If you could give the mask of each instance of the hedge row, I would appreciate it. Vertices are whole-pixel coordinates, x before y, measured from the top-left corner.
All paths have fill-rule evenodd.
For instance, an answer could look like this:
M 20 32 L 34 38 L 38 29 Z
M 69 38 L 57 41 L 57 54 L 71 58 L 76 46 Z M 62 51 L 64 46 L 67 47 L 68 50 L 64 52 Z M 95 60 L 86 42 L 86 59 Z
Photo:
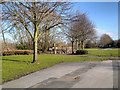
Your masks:
M 31 50 L 15 50 L 13 51 L 3 51 L 2 55 L 4 56 L 11 55 L 28 55 L 33 53 L 33 51 Z
M 76 55 L 81 55 L 88 54 L 88 51 L 86 50 L 77 50 L 76 53 Z

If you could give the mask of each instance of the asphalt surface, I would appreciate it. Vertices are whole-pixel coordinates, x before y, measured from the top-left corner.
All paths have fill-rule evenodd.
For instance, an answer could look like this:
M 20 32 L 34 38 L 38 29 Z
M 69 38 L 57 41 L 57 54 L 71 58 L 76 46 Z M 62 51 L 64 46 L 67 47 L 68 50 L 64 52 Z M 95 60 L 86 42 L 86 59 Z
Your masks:
M 31 74 L 12 81 L 8 82 L 3 85 L 3 88 L 113 88 L 113 87 L 117 88 L 118 86 L 118 79 L 119 81 L 118 75 L 120 68 L 119 70 L 120 65 L 119 61 L 114 61 L 108 60 L 110 61 L 94 62 L 90 62 L 72 63 L 62 63 L 54 66 L 50 68 L 39 71 Z

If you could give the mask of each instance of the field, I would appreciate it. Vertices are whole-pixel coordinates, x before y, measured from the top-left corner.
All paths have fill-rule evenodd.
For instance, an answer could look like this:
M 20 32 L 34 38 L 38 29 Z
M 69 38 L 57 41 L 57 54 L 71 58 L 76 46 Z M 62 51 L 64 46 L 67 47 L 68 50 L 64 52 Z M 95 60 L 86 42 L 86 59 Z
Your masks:
M 38 56 L 40 63 L 41 64 L 31 64 L 32 59 L 32 55 L 19 55 L 3 56 L 2 59 L 2 81 L 3 83 L 7 81 L 15 79 L 28 74 L 42 69 L 47 68 L 59 63 L 66 62 L 75 62 L 92 61 L 100 61 L 104 60 L 117 59 L 115 58 L 110 58 L 114 56 L 116 56 L 114 57 L 118 56 L 118 52 L 117 52 L 118 50 L 117 49 L 109 50 L 103 50 L 89 49 L 89 54 L 87 55 L 62 55 L 46 54 L 42 54 Z M 101 57 L 103 56 L 104 56 L 106 57 Z M 98 57 L 99 55 L 100 57 Z
M 107 57 L 116 57 L 120 56 L 119 51 L 120 53 L 120 49 L 85 49 L 88 50 L 89 54 L 90 55 L 94 56 Z

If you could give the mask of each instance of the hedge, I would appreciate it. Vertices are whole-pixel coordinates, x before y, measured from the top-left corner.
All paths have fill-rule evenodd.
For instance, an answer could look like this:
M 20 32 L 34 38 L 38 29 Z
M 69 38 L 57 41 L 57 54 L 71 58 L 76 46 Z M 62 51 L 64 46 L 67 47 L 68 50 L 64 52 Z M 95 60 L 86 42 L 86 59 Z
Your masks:
M 3 51 L 2 55 L 4 56 L 11 55 L 28 55 L 33 53 L 33 51 L 31 50 L 17 50 L 11 51 L 13 50 L 9 51 Z
M 76 55 L 79 55 L 88 54 L 88 51 L 86 50 L 77 50 L 76 53 Z

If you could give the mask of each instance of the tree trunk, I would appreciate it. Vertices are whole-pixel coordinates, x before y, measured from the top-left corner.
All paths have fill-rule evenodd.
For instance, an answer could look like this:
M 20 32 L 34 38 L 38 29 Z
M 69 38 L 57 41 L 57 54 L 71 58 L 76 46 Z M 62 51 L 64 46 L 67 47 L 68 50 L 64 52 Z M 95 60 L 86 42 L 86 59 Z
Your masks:
M 82 45 L 82 51 L 84 48 L 84 41 L 81 41 Z
M 78 47 L 79 51 L 81 47 L 81 41 L 79 40 Z
M 34 10 L 33 14 L 34 18 L 34 30 L 35 28 L 34 33 L 33 46 L 33 62 L 32 63 L 39 61 L 38 60 L 38 55 L 37 50 L 38 46 L 37 48 L 38 39 L 38 35 L 39 27 L 36 21 L 37 17 L 36 16 L 36 12 Z M 36 6 L 36 4 L 37 3 L 33 2 L 33 6 Z M 39 63 L 38 62 L 38 64 L 39 64 Z
M 4 45 L 4 47 L 2 48 L 7 49 L 7 52 L 9 50 L 6 42 L 3 30 L 2 29 L 2 33 Z
M 56 54 L 56 46 L 54 42 L 54 54 Z
M 45 43 L 44 48 L 44 52 L 47 52 L 49 43 L 48 42 L 49 37 L 48 39 L 49 35 L 48 37 L 49 34 L 49 31 L 47 29 L 45 32 Z
M 84 41 L 83 43 L 83 47 L 82 47 L 84 51 Z
M 72 54 L 74 54 L 73 47 L 74 41 L 72 41 Z
M 80 49 L 82 49 L 82 41 L 80 41 Z
M 76 40 L 76 52 L 78 49 L 78 40 Z
M 38 60 L 37 47 L 37 41 L 36 39 L 33 43 L 33 62 L 32 63 L 36 62 Z

